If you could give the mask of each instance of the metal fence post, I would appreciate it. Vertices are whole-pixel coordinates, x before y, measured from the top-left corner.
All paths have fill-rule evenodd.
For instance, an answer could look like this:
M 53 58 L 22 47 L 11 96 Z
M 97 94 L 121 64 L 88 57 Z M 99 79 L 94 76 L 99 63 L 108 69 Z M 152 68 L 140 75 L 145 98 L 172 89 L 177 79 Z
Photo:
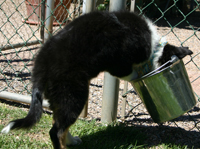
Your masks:
M 110 12 L 115 11 L 124 10 L 126 6 L 126 0 L 110 0 L 109 11 L 112 11 Z
M 96 2 L 97 1 L 91 0 L 84 0 L 83 3 L 83 13 L 87 13 L 91 12 L 95 10 Z M 87 102 L 84 107 L 80 115 L 80 117 L 85 118 L 83 117 L 87 117 L 88 106 L 88 102 Z
M 46 19 L 45 24 L 46 22 L 45 26 L 44 41 L 45 42 L 51 37 L 53 30 L 53 16 L 54 4 L 54 0 L 47 0 L 46 15 Z
M 117 118 L 117 108 L 118 102 L 119 84 L 119 80 L 110 75 L 109 73 L 105 72 L 104 77 L 103 97 L 102 110 L 101 121 L 104 122 L 109 123 L 113 121 Z M 124 0 L 110 0 L 109 12 L 110 11 L 118 11 L 124 9 L 125 9 L 125 5 L 126 1 Z
M 109 74 L 110 73 L 105 72 L 104 74 L 104 78 L 103 95 L 102 109 L 101 120 L 102 122 L 109 123 L 115 120 L 117 116 L 117 108 L 118 102 L 119 84 L 119 80 Z
M 121 115 L 122 119 L 125 119 L 126 113 L 126 104 L 127 96 L 125 96 L 124 98 L 123 96 L 122 106 Z M 128 82 L 126 81 L 124 81 L 124 85 L 123 94 L 125 94 L 128 90 Z
M 42 0 L 41 9 L 41 22 L 40 20 L 41 24 L 40 36 L 43 42 L 44 42 L 44 29 L 45 15 L 45 0 Z
M 94 0 L 83 0 L 83 14 L 86 13 L 88 13 L 94 11 L 96 6 L 96 1 Z
M 130 9 L 131 12 L 134 12 L 135 8 L 135 0 L 131 0 L 131 4 Z
M 126 95 L 123 99 L 122 104 L 122 108 L 121 115 L 122 119 L 125 119 L 126 113 L 126 103 L 127 97 Z M 124 81 L 124 85 L 123 94 L 125 94 L 128 90 L 128 82 L 126 81 Z M 135 6 L 135 0 L 131 0 L 131 4 L 130 9 L 131 12 L 134 12 Z

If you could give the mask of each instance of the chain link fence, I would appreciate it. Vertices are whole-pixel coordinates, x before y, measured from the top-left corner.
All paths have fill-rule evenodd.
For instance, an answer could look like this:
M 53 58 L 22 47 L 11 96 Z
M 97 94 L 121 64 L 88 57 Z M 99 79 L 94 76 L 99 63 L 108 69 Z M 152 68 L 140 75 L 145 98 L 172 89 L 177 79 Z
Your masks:
M 45 0 L 2 0 L 0 3 L 0 80 L 0 91 L 6 91 L 26 95 L 31 95 L 31 85 L 30 81 L 31 75 L 31 70 L 33 66 L 33 59 L 39 49 L 43 43 L 44 37 L 45 25 L 46 17 L 44 12 L 48 6 Z M 151 18 L 158 27 L 158 31 L 160 35 L 165 36 L 169 43 L 179 46 L 188 46 L 194 53 L 191 57 L 187 56 L 184 61 L 192 85 L 197 99 L 199 101 L 200 93 L 200 40 L 200 0 L 135 0 L 136 4 L 135 11 L 140 14 Z M 141 102 L 129 83 L 128 88 L 129 92 L 123 97 L 124 82 L 120 81 L 119 103 L 118 110 L 118 117 L 124 119 L 128 124 L 147 127 L 156 126 L 175 128 L 189 132 L 200 132 L 200 107 L 199 102 L 197 104 L 193 109 L 182 116 L 172 121 L 161 124 L 154 124 Z M 82 1 L 78 0 L 55 0 L 54 8 L 51 13 L 52 13 L 54 19 L 53 28 L 53 35 L 71 21 L 82 14 Z M 99 76 L 91 81 L 88 105 L 88 119 L 99 118 L 101 117 L 102 94 L 103 80 L 103 72 Z M 188 133 L 188 135 L 191 139 L 190 144 L 196 147 L 200 147 L 200 143 L 198 140 L 199 134 L 193 133 Z M 126 102 L 126 106 L 125 115 L 122 109 L 122 104 L 125 98 Z M 149 137 L 150 141 L 159 141 L 159 136 L 154 136 L 155 138 Z M 129 9 L 131 0 L 127 0 L 127 9 Z M 109 0 L 105 0 L 106 3 L 103 8 L 108 6 Z M 105 1 L 98 0 L 97 4 L 102 3 Z M 154 127 L 153 131 L 159 127 Z
M 45 13 L 42 12 L 42 8 L 44 7 L 43 12 L 45 12 L 45 7 L 49 7 L 48 6 L 45 1 L 39 0 L 5 0 L 0 2 L 0 16 L 1 14 L 0 23 L 0 72 L 0 91 L 7 91 L 22 94 L 30 94 L 31 92 L 30 76 L 34 57 L 37 51 L 41 46 L 44 39 L 45 21 Z M 53 25 L 54 25 L 53 29 L 54 33 L 61 29 L 63 26 L 72 20 L 80 14 L 80 1 L 75 1 L 71 4 L 71 0 L 66 0 L 62 1 L 56 0 L 55 2 L 54 9 L 52 11 L 54 18 Z

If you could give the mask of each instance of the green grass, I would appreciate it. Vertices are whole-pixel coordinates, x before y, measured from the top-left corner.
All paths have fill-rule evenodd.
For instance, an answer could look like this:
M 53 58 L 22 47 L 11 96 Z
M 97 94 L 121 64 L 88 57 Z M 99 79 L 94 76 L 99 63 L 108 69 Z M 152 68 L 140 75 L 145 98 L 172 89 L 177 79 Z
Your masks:
M 47 114 L 44 114 L 40 122 L 30 130 L 14 130 L 7 134 L 1 134 L 0 132 L 0 148 L 7 149 L 22 149 L 41 148 L 52 148 L 51 142 L 48 135 L 48 131 L 51 127 L 52 116 Z M 1 121 L 0 122 L 0 130 L 11 120 L 18 118 L 21 118 L 26 116 L 27 112 L 19 108 L 14 107 L 5 105 L 6 104 L 1 104 L 0 107 L 1 114 L 0 117 Z
M 76 147 L 71 147 L 71 149 L 85 148 L 88 149 L 124 149 L 141 147 L 141 145 L 145 139 L 145 135 L 144 135 L 135 128 L 133 127 L 125 127 L 124 124 L 113 124 L 106 126 L 99 123 L 99 124 L 94 121 L 90 122 L 82 121 L 77 122 L 72 128 L 72 134 L 74 134 L 80 136 L 83 142 L 82 144 Z
M 128 149 L 147 148 L 144 143 L 146 136 L 143 130 L 133 126 L 125 126 L 125 124 L 114 123 L 107 126 L 93 120 L 89 122 L 82 120 L 78 120 L 71 128 L 72 135 L 77 136 L 81 138 L 83 142 L 79 146 L 71 147 L 69 149 Z M 38 124 L 31 129 L 27 131 L 28 130 L 14 130 L 7 134 L 0 134 L 0 148 L 3 149 L 49 149 L 53 148 L 49 136 L 49 131 L 51 127 L 52 123 L 52 115 L 47 114 L 43 114 L 42 118 Z M 27 112 L 28 111 L 21 108 L 10 106 L 0 103 L 0 110 L 1 111 L 0 118 L 0 130 L 11 120 L 22 117 L 26 116 Z M 159 148 L 166 149 L 170 148 L 177 149 L 185 149 L 185 147 L 180 147 L 175 145 L 162 144 L 151 148 Z

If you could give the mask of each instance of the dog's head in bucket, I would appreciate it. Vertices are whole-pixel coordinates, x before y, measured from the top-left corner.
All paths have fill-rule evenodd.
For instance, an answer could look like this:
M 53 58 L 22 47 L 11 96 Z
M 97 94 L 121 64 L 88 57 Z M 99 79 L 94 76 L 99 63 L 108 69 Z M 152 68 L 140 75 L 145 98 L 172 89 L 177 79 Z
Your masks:
M 188 47 L 178 47 L 168 44 L 166 44 L 163 50 L 163 54 L 162 55 L 159 59 L 158 61 L 158 65 L 161 65 L 165 63 L 170 60 L 172 55 L 175 55 L 180 59 L 184 58 L 185 56 L 193 54 L 194 53 L 190 50 L 189 49 Z

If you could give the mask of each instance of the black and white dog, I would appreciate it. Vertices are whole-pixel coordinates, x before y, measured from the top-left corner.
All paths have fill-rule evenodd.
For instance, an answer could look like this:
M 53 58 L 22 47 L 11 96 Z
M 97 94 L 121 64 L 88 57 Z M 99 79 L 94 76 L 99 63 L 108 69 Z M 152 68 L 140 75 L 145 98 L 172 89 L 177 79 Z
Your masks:
M 72 137 L 69 131 L 69 127 L 76 121 L 84 106 L 88 98 L 89 83 L 91 79 L 97 76 L 100 72 L 105 71 L 109 72 L 112 75 L 127 81 L 137 78 L 151 71 L 171 59 L 172 54 L 181 59 L 187 55 L 191 55 L 192 51 L 185 47 L 178 47 L 168 44 L 165 40 L 161 39 L 151 21 L 130 12 L 115 12 L 111 13 L 105 12 L 94 12 L 80 16 L 69 24 L 46 42 L 40 50 L 35 60 L 35 63 L 32 74 L 32 81 L 33 85 L 32 94 L 32 101 L 29 113 L 25 118 L 15 120 L 10 122 L 2 131 L 4 133 L 8 133 L 10 129 L 29 128 L 41 119 L 42 109 L 43 93 L 50 103 L 50 108 L 53 112 L 53 117 L 54 121 L 53 126 L 50 131 L 50 136 L 55 149 L 62 149 L 66 148 L 66 145 L 75 145 L 80 143 L 82 141 L 77 137 Z M 145 71 L 141 70 L 145 68 Z

